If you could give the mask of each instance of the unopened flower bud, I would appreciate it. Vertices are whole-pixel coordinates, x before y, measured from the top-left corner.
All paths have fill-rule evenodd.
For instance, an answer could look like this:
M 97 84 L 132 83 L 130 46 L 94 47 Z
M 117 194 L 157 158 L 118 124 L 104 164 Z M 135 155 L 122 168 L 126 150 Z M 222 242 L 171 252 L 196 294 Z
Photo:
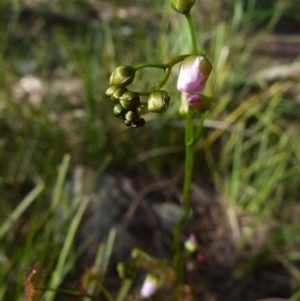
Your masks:
M 108 86 L 110 87 L 106 90 L 105 94 L 109 97 L 111 97 L 115 91 L 120 87 L 117 86 Z
M 110 97 L 111 100 L 115 103 L 119 103 L 119 99 L 124 93 L 128 91 L 129 90 L 124 87 L 118 87 L 115 91 Z
M 152 274 L 149 274 L 146 278 L 140 292 L 142 298 L 148 298 L 152 296 L 157 290 L 158 282 L 158 280 L 156 276 Z
M 133 67 L 129 66 L 118 66 L 112 73 L 110 79 L 110 85 L 120 86 L 124 86 L 128 85 L 133 82 L 135 75 L 135 70 Z
M 168 108 L 170 100 L 170 98 L 167 92 L 162 90 L 158 90 L 160 91 L 154 91 L 150 93 L 148 101 L 148 110 L 151 112 L 160 113 L 164 111 Z
M 210 109 L 212 98 L 204 95 L 202 94 L 192 95 L 188 96 L 186 101 L 189 108 L 190 107 L 194 112 L 199 113 L 204 113 Z
M 170 3 L 173 9 L 179 13 L 185 14 L 189 13 L 190 10 L 195 3 L 195 0 L 170 0 Z
M 124 116 L 127 111 L 126 108 L 125 110 L 121 104 L 118 104 L 114 106 L 113 111 L 114 116 L 116 116 L 116 117 L 124 119 Z
M 192 234 L 188 237 L 190 238 L 185 242 L 185 246 L 184 244 L 186 250 L 190 253 L 195 253 L 197 249 L 198 246 L 196 238 L 194 234 Z
M 120 103 L 124 108 L 129 110 L 133 109 L 137 109 L 140 103 L 140 98 L 138 94 L 134 92 L 128 91 L 127 91 L 119 98 L 120 102 Z
M 199 55 L 191 55 L 184 60 L 180 69 L 179 77 L 178 78 L 177 89 L 183 92 L 190 93 L 198 93 L 204 90 L 207 80 L 211 72 L 212 68 L 211 64 L 207 58 L 203 56 Z
M 139 121 L 140 117 L 140 115 L 135 111 L 129 111 L 125 114 L 124 118 L 125 116 L 125 119 L 134 123 L 138 121 Z

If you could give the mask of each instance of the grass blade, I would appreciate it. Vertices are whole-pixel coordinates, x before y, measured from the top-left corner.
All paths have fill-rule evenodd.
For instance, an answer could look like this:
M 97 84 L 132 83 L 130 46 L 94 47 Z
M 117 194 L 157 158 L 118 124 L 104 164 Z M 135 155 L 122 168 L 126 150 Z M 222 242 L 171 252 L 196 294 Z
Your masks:
M 66 175 L 69 165 L 70 161 L 70 157 L 71 158 L 69 154 L 67 154 L 63 157 L 63 161 L 61 166 L 59 172 L 56 183 L 55 184 L 53 195 L 51 202 L 51 210 L 54 210 L 57 206 L 58 205 L 65 180 Z
M 100 279 L 103 279 L 107 270 L 108 265 L 111 254 L 113 249 L 113 245 L 115 240 L 116 235 L 116 231 L 115 229 L 111 229 L 108 236 L 107 243 L 104 253 L 104 255 L 100 271 L 99 270 L 99 275 Z
M 52 289 L 56 289 L 60 284 L 63 279 L 64 272 L 64 268 L 66 264 L 67 257 L 70 251 L 76 232 L 88 203 L 88 199 L 86 197 L 82 202 L 77 211 L 71 224 L 65 241 L 60 254 L 59 257 L 55 270 L 53 273 L 52 278 L 50 282 L 50 288 Z M 55 292 L 48 292 L 45 296 L 45 301 L 50 301 L 54 300 L 55 294 Z
M 22 214 L 32 203 L 44 189 L 44 183 L 40 183 L 27 195 L 15 209 L 9 216 L 4 223 L 0 228 L 0 239 L 6 234 L 11 227 L 12 225 Z

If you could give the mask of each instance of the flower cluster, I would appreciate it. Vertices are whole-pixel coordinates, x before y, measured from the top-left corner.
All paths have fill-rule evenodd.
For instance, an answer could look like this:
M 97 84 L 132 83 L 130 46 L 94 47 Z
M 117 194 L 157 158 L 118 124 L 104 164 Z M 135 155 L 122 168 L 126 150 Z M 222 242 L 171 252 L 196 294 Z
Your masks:
M 160 89 L 168 78 L 169 73 L 165 72 L 165 78 L 162 79 L 163 84 L 158 84 L 149 92 L 136 92 L 130 91 L 125 87 L 133 82 L 137 68 L 130 66 L 120 66 L 112 72 L 110 79 L 110 86 L 105 93 L 107 94 L 115 105 L 112 113 L 117 117 L 123 120 L 126 126 L 137 127 L 143 127 L 146 121 L 140 116 L 145 103 L 141 102 L 140 94 L 148 96 L 147 104 L 149 112 L 158 113 L 162 113 L 168 108 L 170 100 L 169 94 L 165 91 Z M 207 80 L 211 72 L 212 67 L 208 59 L 202 55 L 187 55 L 183 60 L 178 79 L 177 89 L 183 93 L 184 99 L 184 105 L 180 108 L 180 112 L 184 114 L 190 109 L 197 113 L 203 113 L 210 108 L 211 98 L 200 94 L 205 88 Z M 173 65 L 178 62 L 177 58 L 168 64 L 162 65 L 165 70 L 172 68 Z M 145 67 L 150 66 L 146 64 Z
M 137 127 L 144 127 L 145 121 L 141 116 L 141 112 L 145 104 L 141 102 L 140 95 L 138 92 L 129 91 L 126 87 L 127 85 L 131 84 L 134 79 L 136 71 L 134 67 L 128 66 L 120 66 L 112 72 L 110 79 L 110 85 L 106 92 L 106 94 L 111 100 L 115 105 L 113 110 L 113 114 L 117 117 L 123 120 L 126 126 Z M 154 89 L 147 93 L 140 93 L 148 96 L 147 102 L 149 111 L 155 113 L 160 113 L 166 110 L 169 106 L 170 98 L 167 92 L 163 90 L 158 89 Z
M 178 56 L 178 57 L 165 64 L 147 63 L 134 66 L 120 66 L 115 69 L 111 75 L 110 80 L 110 85 L 106 92 L 107 95 L 115 105 L 112 113 L 117 117 L 123 120 L 126 126 L 130 126 L 134 128 L 145 126 L 145 121 L 141 116 L 142 110 L 147 103 L 148 112 L 159 113 L 164 112 L 169 106 L 170 98 L 168 92 L 161 89 L 167 81 L 169 77 L 171 68 L 176 64 L 182 61 L 177 84 L 177 89 L 182 92 L 183 103 L 180 109 L 181 114 L 186 114 L 189 109 L 196 113 L 202 114 L 210 109 L 211 98 L 204 95 L 200 94 L 206 87 L 206 83 L 211 72 L 212 68 L 211 63 L 203 54 L 191 55 Z M 133 82 L 137 70 L 150 67 L 164 69 L 165 72 L 162 78 L 150 91 L 136 92 L 128 90 L 127 86 Z M 141 95 L 148 97 L 147 101 L 142 102 L 140 98 Z M 189 2 L 192 6 L 193 1 Z
M 143 127 L 146 121 L 140 116 L 143 105 L 141 103 L 139 95 L 136 93 L 128 90 L 126 87 L 128 85 L 134 80 L 135 74 L 135 69 L 130 66 L 120 66 L 111 74 L 110 81 L 110 87 L 106 90 L 106 95 L 110 97 L 111 101 L 115 104 L 113 111 L 113 114 L 117 117 L 123 120 L 126 126 L 139 127 Z

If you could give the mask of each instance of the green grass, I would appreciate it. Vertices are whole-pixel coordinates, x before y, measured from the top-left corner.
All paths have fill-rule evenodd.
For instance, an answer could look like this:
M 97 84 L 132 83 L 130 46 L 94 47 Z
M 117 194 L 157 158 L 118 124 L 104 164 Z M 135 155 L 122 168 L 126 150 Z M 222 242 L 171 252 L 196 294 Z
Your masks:
M 91 20 L 90 10 L 101 12 L 106 2 L 99 1 L 99 6 L 93 6 L 84 1 L 65 1 L 37 7 L 37 13 L 32 19 L 20 14 L 25 5 L 20 1 L 1 1 L 0 12 L 6 17 L 0 20 L 0 65 L 2 69 L 0 84 L 0 236 L 0 301 L 24 300 L 24 277 L 35 267 L 38 272 L 32 278 L 39 287 L 57 288 L 68 274 L 75 269 L 78 258 L 86 245 L 75 248 L 74 239 L 88 201 L 83 195 L 68 195 L 65 184 L 78 164 L 89 165 L 98 176 L 107 168 L 114 172 L 133 174 L 137 172 L 144 173 L 155 179 L 174 176 L 178 171 L 184 156 L 182 151 L 173 151 L 183 144 L 183 128 L 173 126 L 178 119 L 179 94 L 176 90 L 176 71 L 166 87 L 172 98 L 170 110 L 159 116 L 148 114 L 146 127 L 136 130 L 126 129 L 120 121 L 112 116 L 112 103 L 104 96 L 110 73 L 119 64 L 132 64 L 157 60 L 163 61 L 189 50 L 188 29 L 182 18 L 170 11 L 168 2 L 154 1 L 145 5 L 142 1 L 130 1 L 140 11 L 136 18 Z M 228 128 L 205 128 L 205 138 L 198 142 L 196 155 L 205 157 L 204 172 L 196 170 L 196 178 L 205 175 L 225 206 L 233 239 L 241 252 L 245 246 L 251 244 L 257 230 L 267 226 L 265 241 L 256 247 L 248 262 L 235 273 L 240 276 L 246 271 L 275 260 L 271 250 L 277 250 L 294 266 L 299 260 L 294 251 L 300 238 L 297 234 L 300 224 L 290 219 L 295 203 L 299 201 L 300 161 L 299 106 L 292 91 L 297 83 L 291 80 L 277 79 L 271 82 L 261 82 L 257 76 L 258 71 L 267 69 L 272 63 L 270 58 L 262 59 L 256 50 L 275 26 L 283 13 L 291 14 L 295 1 L 275 1 L 276 5 L 264 8 L 254 1 L 235 0 L 213 3 L 198 1 L 195 10 L 199 44 L 206 49 L 214 67 L 214 73 L 209 84 L 209 93 L 214 96 L 213 108 L 207 118 L 214 121 L 222 121 Z M 36 106 L 27 94 L 18 99 L 13 88 L 27 72 L 39 78 L 45 86 L 40 103 Z M 95 264 L 99 279 L 104 277 L 111 249 L 100 246 Z M 170 150 L 170 153 L 149 158 L 136 166 L 136 158 L 150 150 Z M 154 74 L 145 72 L 134 84 L 146 88 L 152 87 Z M 72 16 L 69 24 L 52 22 L 57 13 Z M 124 300 L 131 283 L 125 282 L 117 297 L 117 301 Z M 116 15 L 120 6 L 117 0 L 112 2 L 111 13 Z M 241 228 L 240 218 L 246 215 L 251 222 Z M 54 300 L 54 291 L 44 294 L 44 300 Z M 122 35 L 124 27 L 133 31 L 129 37 Z M 98 291 L 94 281 L 90 283 L 89 292 Z M 295 290 L 291 300 L 299 300 L 299 292 Z M 110 235 L 109 248 L 114 243 Z M 78 282 L 84 275 L 77 275 Z M 146 5 L 147 15 L 142 11 Z

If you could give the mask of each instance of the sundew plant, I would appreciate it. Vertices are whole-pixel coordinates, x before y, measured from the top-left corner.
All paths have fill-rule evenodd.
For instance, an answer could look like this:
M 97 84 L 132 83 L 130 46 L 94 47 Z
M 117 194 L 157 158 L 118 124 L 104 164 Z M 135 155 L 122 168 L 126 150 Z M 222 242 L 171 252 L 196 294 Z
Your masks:
M 190 198 L 190 188 L 193 174 L 194 160 L 194 148 L 202 133 L 203 125 L 205 114 L 210 108 L 212 97 L 204 94 L 206 84 L 212 70 L 212 66 L 205 54 L 205 50 L 199 50 L 197 44 L 195 28 L 191 12 L 196 0 L 174 0 L 169 2 L 174 10 L 185 18 L 188 23 L 191 43 L 191 51 L 187 54 L 181 54 L 165 63 L 157 62 L 148 62 L 130 66 L 125 65 L 117 67 L 112 73 L 110 79 L 110 85 L 106 92 L 107 95 L 115 105 L 113 109 L 113 114 L 122 120 L 126 126 L 134 128 L 145 127 L 145 121 L 141 116 L 145 108 L 151 113 L 163 113 L 168 109 L 170 101 L 177 101 L 181 98 L 181 104 L 178 112 L 185 117 L 185 170 L 183 188 L 183 194 L 182 202 L 184 210 L 183 214 L 173 233 L 174 253 L 172 261 L 167 263 L 168 268 L 163 274 L 160 270 L 166 263 L 158 261 L 158 271 L 150 273 L 147 277 L 141 291 L 141 297 L 149 298 L 156 292 L 158 286 L 163 286 L 170 272 L 169 269 L 173 270 L 173 300 L 182 300 L 184 292 L 192 294 L 185 282 L 186 252 L 195 253 L 197 243 L 193 233 L 185 245 L 187 250 L 182 251 L 180 243 L 180 236 L 185 225 L 189 217 L 191 209 Z M 157 82 L 153 82 L 153 86 L 147 91 L 131 91 L 128 86 L 133 82 L 136 72 L 144 68 L 157 68 L 162 70 L 163 75 Z M 177 64 L 181 64 L 177 82 L 177 88 L 181 95 L 179 93 L 177 100 L 170 99 L 168 92 L 162 89 L 169 79 L 172 68 Z M 138 250 L 134 250 L 132 256 L 136 259 L 140 257 L 145 259 L 146 254 Z M 198 127 L 194 126 L 193 118 L 197 114 L 200 119 L 200 123 Z

